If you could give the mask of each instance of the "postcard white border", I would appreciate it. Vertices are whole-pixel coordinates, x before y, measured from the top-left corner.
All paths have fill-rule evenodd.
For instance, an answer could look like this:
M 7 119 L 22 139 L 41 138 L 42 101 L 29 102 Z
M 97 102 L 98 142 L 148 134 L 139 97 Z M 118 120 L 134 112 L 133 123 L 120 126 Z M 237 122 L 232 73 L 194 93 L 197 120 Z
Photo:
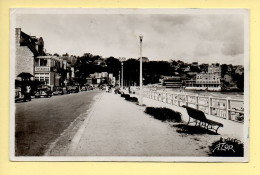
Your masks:
M 249 112 L 250 107 L 249 102 L 249 86 L 250 81 L 249 76 L 250 69 L 249 54 L 249 10 L 247 9 L 176 9 L 160 8 L 156 9 L 124 8 L 111 8 L 113 9 L 105 8 L 12 8 L 10 11 L 10 112 L 9 127 L 10 125 L 9 134 L 9 155 L 11 161 L 80 161 L 103 162 L 248 162 L 249 160 Z M 248 116 L 248 117 L 244 122 L 244 157 L 169 157 L 146 157 L 126 156 L 128 157 L 120 156 L 112 156 L 108 157 L 98 156 L 94 157 L 86 156 L 65 156 L 67 157 L 61 156 L 15 156 L 15 108 L 14 95 L 15 65 L 15 39 L 16 15 L 20 14 L 191 14 L 240 14 L 244 15 L 244 86 L 244 116 Z

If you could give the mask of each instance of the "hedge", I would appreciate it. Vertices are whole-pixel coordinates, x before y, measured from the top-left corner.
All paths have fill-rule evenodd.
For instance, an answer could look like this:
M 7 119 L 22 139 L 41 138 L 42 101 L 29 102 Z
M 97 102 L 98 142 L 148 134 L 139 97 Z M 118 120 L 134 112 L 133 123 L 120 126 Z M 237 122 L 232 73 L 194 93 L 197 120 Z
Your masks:
M 182 121 L 181 117 L 181 113 L 175 111 L 168 108 L 163 107 L 165 108 L 159 107 L 161 108 L 150 107 L 146 107 L 145 112 L 146 113 L 153 116 L 155 118 L 159 120 L 164 121 L 168 120 L 169 121 L 180 122 Z
M 138 102 L 138 98 L 134 97 L 130 97 L 128 98 L 124 98 L 127 100 L 133 102 Z

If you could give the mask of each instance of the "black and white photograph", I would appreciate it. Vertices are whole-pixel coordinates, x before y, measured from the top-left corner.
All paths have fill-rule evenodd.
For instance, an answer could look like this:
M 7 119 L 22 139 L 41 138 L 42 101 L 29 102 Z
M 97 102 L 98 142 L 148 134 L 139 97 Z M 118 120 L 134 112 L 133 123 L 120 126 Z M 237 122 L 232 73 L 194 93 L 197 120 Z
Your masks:
M 245 9 L 122 9 L 67 8 L 54 9 L 42 8 L 12 8 L 10 14 L 10 160 L 15 161 L 114 161 L 197 162 L 248 162 L 249 158 L 249 30 L 249 11 Z

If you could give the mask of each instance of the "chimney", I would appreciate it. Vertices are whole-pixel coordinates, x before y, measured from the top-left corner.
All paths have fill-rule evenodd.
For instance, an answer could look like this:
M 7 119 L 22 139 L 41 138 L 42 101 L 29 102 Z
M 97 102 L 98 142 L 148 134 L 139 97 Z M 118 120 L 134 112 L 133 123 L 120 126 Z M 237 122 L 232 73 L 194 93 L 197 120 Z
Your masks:
M 20 44 L 21 30 L 21 28 L 16 28 L 15 31 L 15 41 L 17 46 L 21 45 Z

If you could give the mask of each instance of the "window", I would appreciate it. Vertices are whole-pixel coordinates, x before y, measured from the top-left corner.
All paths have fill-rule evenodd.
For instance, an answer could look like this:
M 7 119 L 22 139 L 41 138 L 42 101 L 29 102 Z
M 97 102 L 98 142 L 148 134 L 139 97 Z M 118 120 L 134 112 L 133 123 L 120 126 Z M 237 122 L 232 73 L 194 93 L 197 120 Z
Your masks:
M 45 83 L 48 84 L 49 84 L 49 77 L 45 77 Z
M 35 76 L 35 80 L 39 81 L 44 82 L 44 83 L 49 85 L 50 81 L 49 80 L 49 74 L 47 73 L 36 73 Z
M 40 66 L 47 66 L 47 59 L 40 59 Z
M 35 66 L 39 66 L 39 59 L 35 59 Z

